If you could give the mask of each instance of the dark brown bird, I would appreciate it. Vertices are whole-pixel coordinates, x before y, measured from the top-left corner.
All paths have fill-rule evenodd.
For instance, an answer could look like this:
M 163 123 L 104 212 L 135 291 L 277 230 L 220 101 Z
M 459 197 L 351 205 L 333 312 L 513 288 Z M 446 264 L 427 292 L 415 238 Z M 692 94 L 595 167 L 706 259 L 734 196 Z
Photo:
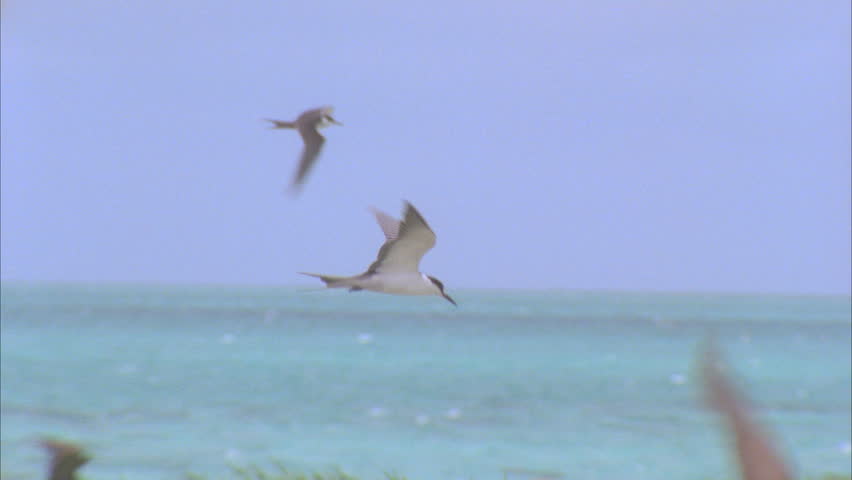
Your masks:
M 76 472 L 79 468 L 90 460 L 90 457 L 84 452 L 82 448 L 72 443 L 50 438 L 45 438 L 40 441 L 41 446 L 45 448 L 51 456 L 48 476 L 48 480 L 77 480 Z
M 299 165 L 290 186 L 291 191 L 298 191 L 304 182 L 306 177 L 315 163 L 325 142 L 325 138 L 319 133 L 318 129 L 332 124 L 343 125 L 332 117 L 333 107 L 325 106 L 305 111 L 294 121 L 285 121 L 266 119 L 274 124 L 272 128 L 277 129 L 297 129 L 305 144 L 299 160 Z

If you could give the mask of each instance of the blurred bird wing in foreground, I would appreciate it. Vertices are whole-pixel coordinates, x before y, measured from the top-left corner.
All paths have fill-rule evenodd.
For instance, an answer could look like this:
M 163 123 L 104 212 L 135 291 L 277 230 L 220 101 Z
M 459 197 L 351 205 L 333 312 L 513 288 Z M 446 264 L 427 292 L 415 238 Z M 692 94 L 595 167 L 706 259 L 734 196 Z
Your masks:
M 699 368 L 703 382 L 705 399 L 709 407 L 717 411 L 728 426 L 729 432 L 733 437 L 732 448 L 736 453 L 739 463 L 742 480 L 791 480 L 793 476 L 778 450 L 773 444 L 772 436 L 757 423 L 745 398 L 738 390 L 727 374 L 714 340 L 705 341 L 700 358 Z
M 40 441 L 40 445 L 47 450 L 50 455 L 50 464 L 48 476 L 48 480 L 73 480 L 77 478 L 75 474 L 77 469 L 89 461 L 90 457 L 86 454 L 82 448 L 72 443 L 52 438 L 45 438 Z

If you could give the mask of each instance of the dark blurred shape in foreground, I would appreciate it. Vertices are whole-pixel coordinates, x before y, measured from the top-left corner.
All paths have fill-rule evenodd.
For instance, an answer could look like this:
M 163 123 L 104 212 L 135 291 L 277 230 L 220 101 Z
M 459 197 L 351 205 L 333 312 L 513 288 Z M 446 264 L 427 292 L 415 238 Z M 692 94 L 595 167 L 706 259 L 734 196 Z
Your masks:
M 48 476 L 48 480 L 77 480 L 76 470 L 89 461 L 90 457 L 84 453 L 83 449 L 75 444 L 51 438 L 45 438 L 40 441 L 40 445 L 46 449 L 51 456 Z
M 787 480 L 793 478 L 791 471 L 785 463 L 782 456 L 774 445 L 770 434 L 762 429 L 753 417 L 747 401 L 737 390 L 734 384 L 726 375 L 725 369 L 714 341 L 711 339 L 705 343 L 700 361 L 700 370 L 704 385 L 705 398 L 709 406 L 718 412 L 727 425 L 730 433 L 733 437 L 733 446 L 739 461 L 742 480 Z

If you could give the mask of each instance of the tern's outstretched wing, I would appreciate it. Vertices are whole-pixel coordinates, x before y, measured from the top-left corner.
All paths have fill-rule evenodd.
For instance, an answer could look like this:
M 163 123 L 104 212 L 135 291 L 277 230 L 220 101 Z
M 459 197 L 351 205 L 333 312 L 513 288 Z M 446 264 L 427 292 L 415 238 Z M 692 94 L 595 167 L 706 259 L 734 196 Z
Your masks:
M 368 268 L 368 273 L 383 272 L 405 272 L 409 273 L 418 271 L 420 260 L 436 243 L 436 236 L 418 211 L 410 203 L 406 202 L 403 221 L 398 225 L 396 238 L 391 239 L 381 217 L 377 213 L 377 218 L 388 239 L 379 251 L 376 261 Z M 392 218 L 384 214 L 385 217 Z
M 310 124 L 298 123 L 298 130 L 304 142 L 304 148 L 301 155 L 298 169 L 292 181 L 291 186 L 297 188 L 303 183 L 307 175 L 315 163 L 326 139 L 318 132 L 315 124 Z
M 398 236 L 401 222 L 388 214 L 374 207 L 370 207 L 370 209 L 374 215 L 386 238 L 386 241 L 390 241 L 395 240 Z

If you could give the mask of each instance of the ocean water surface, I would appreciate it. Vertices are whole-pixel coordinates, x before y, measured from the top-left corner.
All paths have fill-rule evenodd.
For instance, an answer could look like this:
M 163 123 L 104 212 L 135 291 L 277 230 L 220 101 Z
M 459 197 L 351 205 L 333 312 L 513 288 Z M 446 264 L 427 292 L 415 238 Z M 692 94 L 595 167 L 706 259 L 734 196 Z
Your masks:
M 714 334 L 730 366 L 800 474 L 850 473 L 852 457 L 852 322 L 849 297 L 723 295 L 544 291 L 451 291 L 460 308 L 439 299 L 289 288 L 273 288 L 35 285 L 3 283 L 0 336 L 0 472 L 3 479 L 40 479 L 45 475 L 45 455 L 35 443 L 42 434 L 81 442 L 95 458 L 83 471 L 88 479 L 181 479 L 188 471 L 226 479 L 229 465 L 284 463 L 296 469 L 323 470 L 333 467 L 371 479 L 393 470 L 413 479 L 501 479 L 506 467 L 562 472 L 566 479 L 688 479 L 733 478 L 725 437 L 716 418 L 702 406 L 694 363 L 701 340 Z

